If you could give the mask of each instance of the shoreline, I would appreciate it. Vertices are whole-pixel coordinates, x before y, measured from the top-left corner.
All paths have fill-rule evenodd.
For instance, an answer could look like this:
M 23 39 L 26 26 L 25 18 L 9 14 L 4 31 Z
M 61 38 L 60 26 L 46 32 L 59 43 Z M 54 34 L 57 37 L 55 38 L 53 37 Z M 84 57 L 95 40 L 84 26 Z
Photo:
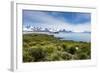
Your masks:
M 35 32 L 29 31 L 27 32 L 21 32 L 24 34 L 32 34 L 33 33 L 38 34 L 42 34 L 53 35 L 53 33 L 47 32 Z
M 23 32 L 23 34 L 38 34 L 36 35 L 40 34 L 45 35 L 49 35 L 53 36 L 58 39 L 62 41 L 69 41 L 78 42 L 82 42 L 91 43 L 91 41 L 87 41 L 75 40 L 65 39 L 61 37 L 55 37 L 54 34 L 56 33 L 44 32 Z

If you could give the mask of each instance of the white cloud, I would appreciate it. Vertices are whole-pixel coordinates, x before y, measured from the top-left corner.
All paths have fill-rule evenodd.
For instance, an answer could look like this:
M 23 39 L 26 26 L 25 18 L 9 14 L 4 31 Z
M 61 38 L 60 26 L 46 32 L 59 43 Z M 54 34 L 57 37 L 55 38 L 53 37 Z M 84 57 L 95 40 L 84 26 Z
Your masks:
M 74 25 L 76 24 L 73 24 L 66 22 L 63 18 L 61 19 L 58 18 L 50 15 L 45 12 L 37 12 L 33 11 L 35 12 L 31 11 L 28 11 L 27 14 L 27 16 L 31 18 L 32 21 L 33 19 L 33 26 L 38 27 L 47 28 L 51 28 L 57 30 L 63 29 L 70 30 L 76 32 L 90 31 L 91 31 L 91 27 L 90 23 L 78 24 Z M 35 19 L 37 22 L 34 22 Z M 32 24 L 31 23 L 31 25 L 32 25 Z

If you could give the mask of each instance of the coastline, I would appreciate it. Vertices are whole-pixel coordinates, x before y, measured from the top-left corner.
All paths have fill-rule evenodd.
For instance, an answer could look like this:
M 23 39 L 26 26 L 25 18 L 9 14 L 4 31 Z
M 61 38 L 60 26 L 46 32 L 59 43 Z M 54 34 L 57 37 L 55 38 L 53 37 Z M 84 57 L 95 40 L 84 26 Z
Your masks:
M 66 41 L 75 41 L 75 42 L 91 42 L 91 39 L 90 38 L 92 37 L 89 38 L 88 40 L 85 39 L 85 40 L 81 40 L 87 37 L 83 37 L 83 38 L 80 36 L 80 34 L 90 34 L 90 33 L 84 33 L 84 32 L 58 32 L 57 34 L 56 32 L 37 32 L 37 31 L 36 32 L 33 32 L 33 31 L 23 31 L 23 36 L 24 34 L 46 34 L 46 35 L 51 35 L 53 36 L 60 39 L 60 40 L 66 40 Z M 78 39 L 77 36 L 75 35 L 75 37 L 73 36 L 73 34 L 78 34 Z M 60 33 L 62 33 L 63 35 L 59 36 Z M 69 34 L 71 35 L 69 36 Z M 64 38 L 63 36 L 65 36 Z M 68 34 L 68 35 L 67 35 Z M 73 37 L 74 37 L 74 38 Z M 76 38 L 75 37 L 76 37 Z M 90 40 L 89 39 L 90 39 Z

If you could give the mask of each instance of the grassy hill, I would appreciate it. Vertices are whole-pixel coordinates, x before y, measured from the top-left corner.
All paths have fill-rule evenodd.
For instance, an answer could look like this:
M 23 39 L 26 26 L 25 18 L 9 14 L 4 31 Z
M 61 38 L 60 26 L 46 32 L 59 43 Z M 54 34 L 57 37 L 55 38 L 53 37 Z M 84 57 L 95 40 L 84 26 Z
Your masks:
M 60 38 L 57 38 L 52 35 L 41 34 L 37 34 L 34 33 L 30 34 L 23 34 L 23 62 L 38 62 L 43 61 L 41 62 L 50 61 L 60 61 L 67 60 L 65 61 L 70 60 L 79 60 L 90 59 L 91 57 L 91 43 L 83 42 L 70 41 L 64 40 L 60 40 Z

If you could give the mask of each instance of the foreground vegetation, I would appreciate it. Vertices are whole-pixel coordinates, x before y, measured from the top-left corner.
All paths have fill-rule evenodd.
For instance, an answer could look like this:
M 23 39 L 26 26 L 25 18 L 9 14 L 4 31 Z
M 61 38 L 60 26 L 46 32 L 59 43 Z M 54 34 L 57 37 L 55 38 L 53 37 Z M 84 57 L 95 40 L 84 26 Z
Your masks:
M 83 42 L 70 41 L 62 40 L 58 39 L 60 38 L 56 38 L 52 35 L 40 34 L 23 34 L 23 62 L 37 62 L 44 61 L 42 62 L 47 61 L 55 61 L 70 60 L 79 60 L 90 59 L 91 57 L 91 43 Z

